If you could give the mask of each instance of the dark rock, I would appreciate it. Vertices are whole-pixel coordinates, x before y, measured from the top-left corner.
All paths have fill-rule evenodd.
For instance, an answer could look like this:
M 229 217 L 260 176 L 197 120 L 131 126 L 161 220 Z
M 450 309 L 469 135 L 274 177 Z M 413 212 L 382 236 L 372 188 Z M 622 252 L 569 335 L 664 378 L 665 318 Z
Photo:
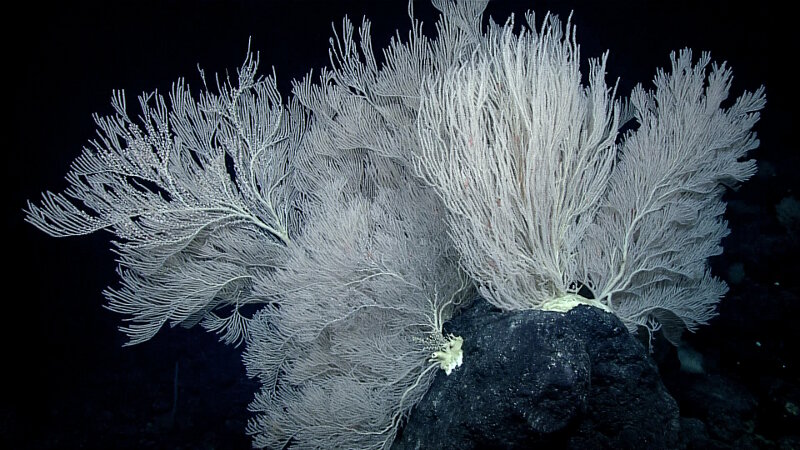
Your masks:
M 677 404 L 664 388 L 655 365 L 644 348 L 615 316 L 592 307 L 581 306 L 565 314 L 539 311 L 500 312 L 481 300 L 450 323 L 450 331 L 464 338 L 464 364 L 448 376 L 441 372 L 424 398 L 411 413 L 410 419 L 393 446 L 398 449 L 556 448 L 678 448 L 679 421 Z

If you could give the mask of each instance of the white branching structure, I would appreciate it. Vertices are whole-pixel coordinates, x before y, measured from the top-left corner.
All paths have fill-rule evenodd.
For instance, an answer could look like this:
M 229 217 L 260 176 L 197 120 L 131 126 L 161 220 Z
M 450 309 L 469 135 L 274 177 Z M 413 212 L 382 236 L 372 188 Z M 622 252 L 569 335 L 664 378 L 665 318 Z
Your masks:
M 169 100 L 144 96 L 139 124 L 128 118 L 122 95 L 115 97 L 116 116 L 98 120 L 102 139 L 84 152 L 68 177 L 71 186 L 64 195 L 46 194 L 42 206 L 29 205 L 29 221 L 54 236 L 67 236 L 107 229 L 117 236 L 123 289 L 108 291 L 110 309 L 127 315 L 132 325 L 123 329 L 135 344 L 151 338 L 164 323 L 191 325 L 199 321 L 231 342 L 247 341 L 245 360 L 249 373 L 265 383 L 251 408 L 258 413 L 248 427 L 257 446 L 284 447 L 388 448 L 405 416 L 426 392 L 439 368 L 449 373 L 462 363 L 461 338 L 444 334 L 444 323 L 475 292 L 447 235 L 446 212 L 437 194 L 415 178 L 410 162 L 420 145 L 416 128 L 421 82 L 436 72 L 464 60 L 480 45 L 480 18 L 485 3 L 435 3 L 446 15 L 438 24 L 440 40 L 427 39 L 416 21 L 407 41 L 394 38 L 380 66 L 370 45 L 369 22 L 364 20 L 357 36 L 348 20 L 332 42 L 330 70 L 324 70 L 315 85 L 310 75 L 297 84 L 288 108 L 282 105 L 272 78 L 255 78 L 256 60 L 248 59 L 239 74 L 238 87 L 226 82 L 214 94 L 207 87 L 197 100 L 178 82 Z M 239 312 L 242 306 L 256 304 L 259 310 L 252 319 Z
M 710 55 L 704 54 L 695 63 L 689 50 L 672 55 L 670 72 L 660 70 L 654 80 L 655 90 L 649 92 L 640 86 L 634 89 L 630 101 L 638 129 L 623 136 L 619 157 L 591 226 L 587 229 L 579 254 L 577 279 L 633 329 L 637 326 L 660 327 L 674 342 L 684 328 L 692 331 L 715 315 L 716 305 L 727 290 L 726 283 L 710 274 L 708 257 L 722 253 L 720 241 L 728 232 L 727 223 L 721 218 L 726 206 L 721 198 L 726 187 L 735 187 L 755 173 L 755 161 L 744 159 L 758 144 L 753 128 L 765 103 L 763 86 L 754 92 L 744 92 L 728 109 L 720 106 L 728 97 L 732 74 L 726 66 L 713 64 L 709 73 Z
M 456 6 L 442 1 L 435 4 L 446 13 L 438 24 L 439 38 L 433 41 L 421 34 L 421 24 L 415 22 L 407 41 L 393 39 L 380 67 L 370 45 L 369 22 L 363 21 L 356 41 L 353 28 L 347 19 L 331 45 L 332 70 L 323 71 L 316 85 L 309 76 L 295 86 L 296 99 L 311 112 L 311 122 L 294 163 L 305 206 L 302 235 L 290 244 L 278 270 L 255 286 L 260 296 L 273 299 L 280 307 L 263 308 L 253 320 L 245 360 L 250 375 L 259 377 L 264 387 L 250 407 L 257 415 L 247 427 L 258 447 L 388 449 L 403 419 L 426 392 L 439 368 L 449 373 L 461 363 L 461 337 L 444 335 L 443 324 L 473 293 L 472 282 L 461 269 L 447 231 L 446 212 L 435 191 L 422 185 L 409 164 L 420 145 L 416 128 L 421 82 L 437 71 L 465 59 L 479 45 L 482 2 Z
M 708 322 L 726 286 L 708 273 L 707 258 L 721 252 L 720 240 L 727 232 L 721 195 L 725 188 L 747 179 L 754 171 L 754 162 L 740 160 L 758 144 L 751 130 L 764 103 L 763 89 L 742 95 L 728 110 L 719 106 L 727 98 L 731 74 L 724 66 L 715 66 L 707 76 L 708 54 L 694 64 L 689 50 L 673 56 L 671 72 L 659 71 L 653 93 L 637 87 L 628 103 L 639 129 L 618 137 L 620 109 L 604 80 L 605 58 L 590 61 L 587 87 L 581 84 L 578 50 L 571 27 L 548 15 L 538 32 L 532 15 L 527 16 L 529 27 L 515 36 L 512 23 L 488 30 L 484 52 L 479 52 L 468 62 L 428 81 L 423 88 L 418 126 L 422 147 L 417 163 L 419 173 L 440 193 L 450 213 L 451 235 L 461 254 L 463 266 L 479 283 L 482 295 L 502 309 L 540 308 L 562 310 L 565 304 L 590 303 L 616 313 L 633 331 L 640 325 L 652 330 L 662 326 L 672 340 L 684 329 Z
M 566 34 L 556 18 L 548 15 L 540 33 L 532 26 L 516 36 L 512 23 L 489 30 L 485 49 L 466 63 L 428 81 L 422 92 L 422 104 L 418 124 L 423 147 L 419 161 L 420 173 L 437 188 L 450 211 L 453 240 L 463 256 L 463 265 L 482 284 L 481 294 L 503 309 L 539 308 L 549 300 L 575 290 L 576 253 L 608 179 L 614 161 L 617 114 L 611 91 L 604 82 L 604 60 L 592 62 L 588 88 L 581 84 L 578 48 L 568 25 Z
M 709 66 L 708 54 L 695 63 L 687 50 L 673 57 L 671 70 L 658 72 L 653 92 L 637 86 L 623 111 L 605 77 L 606 55 L 590 61 L 585 85 L 573 27 L 548 14 L 538 27 L 532 14 L 526 15 L 528 25 L 515 33 L 513 20 L 481 29 L 485 1 L 432 0 L 442 14 L 433 37 L 426 37 L 409 4 L 412 27 L 406 39 L 395 36 L 379 61 L 370 43 L 370 24 L 365 18 L 357 34 L 348 19 L 331 41 L 331 68 L 295 83 L 292 99 L 284 104 L 271 77 L 256 77 L 257 60 L 249 56 L 234 82 L 227 80 L 195 96 L 179 81 L 167 98 L 154 94 L 142 96 L 139 120 L 129 118 L 122 92 L 114 95 L 115 116 L 96 119 L 100 135 L 72 165 L 65 194 L 46 193 L 39 205 L 28 203 L 28 222 L 54 236 L 74 236 L 106 229 L 115 235 L 122 287 L 108 290 L 109 308 L 125 315 L 131 344 L 149 340 L 164 324 L 203 325 L 230 343 L 246 342 L 245 364 L 264 386 L 250 407 L 256 414 L 247 427 L 257 447 L 388 449 L 402 421 L 426 392 L 439 368 L 448 374 L 462 363 L 462 338 L 446 334 L 444 324 L 471 296 L 474 282 L 489 301 L 506 310 L 534 308 L 563 311 L 578 303 L 589 303 L 615 313 L 633 330 L 640 326 L 664 330 L 670 339 L 707 321 L 727 286 L 709 274 L 707 258 L 720 252 L 720 239 L 727 233 L 721 192 L 753 175 L 754 162 L 741 160 L 758 144 L 751 130 L 764 103 L 763 90 L 745 94 L 724 109 L 732 75 L 725 66 Z M 637 121 L 633 130 L 620 135 L 619 129 L 629 116 Z M 259 309 L 252 318 L 242 310 Z
M 286 268 L 256 288 L 263 295 L 279 299 L 280 307 L 262 309 L 251 325 L 251 338 L 244 357 L 249 374 L 260 378 L 264 386 L 250 408 L 258 414 L 248 427 L 257 447 L 283 448 L 290 442 L 305 448 L 389 448 L 401 421 L 426 392 L 439 368 L 451 371 L 432 355 L 445 350 L 454 337 L 444 337 L 443 324 L 470 295 L 471 282 L 458 268 L 458 260 L 441 223 L 444 213 L 438 201 L 411 179 L 407 185 L 400 189 L 380 189 L 373 200 L 347 194 L 342 185 L 329 187 L 321 204 L 310 212 L 305 232 L 289 246 Z
M 168 101 L 157 93 L 140 97 L 141 114 L 137 122 L 127 115 L 124 92 L 115 93 L 113 100 L 116 115 L 96 118 L 100 135 L 74 163 L 67 177 L 70 187 L 62 194 L 45 193 L 41 206 L 29 203 L 27 221 L 53 236 L 81 235 L 104 229 L 116 234 L 122 287 L 106 291 L 110 310 L 128 315 L 129 325 L 123 328 L 133 344 L 149 340 L 165 323 L 190 325 L 206 318 L 205 326 L 220 332 L 225 341 L 237 343 L 244 339 L 246 319 L 238 313 L 242 305 L 258 301 L 250 295 L 250 287 L 258 272 L 269 269 L 276 250 L 288 243 L 297 231 L 291 159 L 305 127 L 305 115 L 294 101 L 285 108 L 274 84 L 274 77 L 256 77 L 257 60 L 250 56 L 238 73 L 238 84 L 217 82 L 217 94 L 206 86 L 197 102 L 182 80 L 174 85 Z

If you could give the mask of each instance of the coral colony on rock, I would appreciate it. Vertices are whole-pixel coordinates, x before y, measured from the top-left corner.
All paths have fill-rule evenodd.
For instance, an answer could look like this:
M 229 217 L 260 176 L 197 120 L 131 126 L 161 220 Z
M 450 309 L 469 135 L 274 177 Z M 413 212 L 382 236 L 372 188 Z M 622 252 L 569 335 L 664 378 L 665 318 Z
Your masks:
M 733 71 L 707 54 L 684 49 L 664 56 L 669 65 L 625 95 L 607 75 L 608 52 L 583 60 L 571 17 L 531 13 L 486 21 L 486 1 L 431 0 L 440 14 L 434 25 L 421 23 L 408 3 L 409 29 L 399 31 L 384 48 L 374 49 L 369 19 L 334 25 L 329 66 L 293 82 L 291 95 L 282 95 L 274 71 L 264 71 L 253 49 L 235 73 L 215 75 L 201 70 L 199 86 L 179 79 L 168 92 L 146 93 L 134 101 L 121 90 L 112 95 L 113 114 L 95 116 L 99 132 L 70 167 L 64 193 L 48 192 L 26 207 L 26 221 L 51 236 L 77 236 L 105 230 L 113 234 L 120 283 L 105 290 L 108 309 L 122 315 L 127 345 L 146 343 L 166 327 L 199 325 L 242 351 L 247 374 L 259 382 L 246 431 L 257 448 L 388 448 L 436 378 L 467 370 L 469 337 L 450 333 L 446 323 L 484 301 L 504 312 L 536 310 L 565 314 L 580 305 L 598 308 L 644 339 L 643 353 L 658 335 L 680 348 L 682 331 L 693 331 L 713 318 L 729 286 L 711 273 L 709 258 L 722 252 L 721 241 L 728 233 L 723 194 L 753 176 L 757 167 L 747 153 L 759 146 L 753 128 L 766 101 L 763 86 L 729 99 Z M 680 359 L 701 372 L 697 355 L 685 350 Z

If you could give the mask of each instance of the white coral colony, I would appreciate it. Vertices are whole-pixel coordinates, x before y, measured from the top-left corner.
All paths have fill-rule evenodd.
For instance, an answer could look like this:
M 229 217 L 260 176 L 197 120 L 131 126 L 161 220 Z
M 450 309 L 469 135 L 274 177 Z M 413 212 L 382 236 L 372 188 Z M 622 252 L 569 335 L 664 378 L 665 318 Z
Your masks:
M 244 359 L 249 374 L 263 383 L 250 408 L 255 414 L 247 428 L 256 447 L 385 449 L 391 445 L 400 424 L 426 392 L 440 368 L 449 376 L 464 362 L 463 337 L 446 334 L 445 323 L 467 305 L 476 288 L 490 302 L 504 310 L 536 308 L 565 312 L 577 304 L 590 304 L 615 314 L 631 328 L 664 329 L 669 337 L 707 322 L 728 287 L 709 273 L 707 257 L 721 253 L 720 240 L 725 234 L 723 190 L 752 176 L 755 162 L 742 160 L 758 143 L 751 131 L 765 102 L 763 89 L 744 94 L 724 110 L 732 72 L 703 54 L 696 63 L 687 49 L 673 56 L 670 69 L 657 72 L 654 91 L 638 86 L 623 103 L 604 79 L 606 54 L 590 61 L 585 86 L 574 27 L 548 14 L 538 28 L 533 13 L 525 16 L 527 24 L 515 33 L 514 19 L 481 27 L 485 1 L 432 1 L 441 14 L 435 38 L 426 38 L 409 2 L 412 25 L 407 41 L 395 36 L 384 53 L 386 62 L 379 66 L 370 43 L 370 23 L 364 19 L 357 39 L 348 20 L 332 41 L 331 68 L 296 83 L 291 98 L 284 102 L 272 77 L 256 76 L 257 58 L 249 56 L 237 76 L 213 89 L 204 84 L 197 99 L 182 80 L 168 96 L 142 95 L 138 121 L 129 117 L 123 93 L 114 94 L 115 115 L 96 119 L 101 133 L 72 165 L 65 194 L 46 193 L 39 205 L 28 203 L 27 221 L 53 236 L 81 235 L 104 229 L 116 234 L 122 288 L 107 291 L 110 309 L 125 315 L 131 345 L 149 340 L 164 324 L 202 325 L 230 343 L 245 343 Z M 634 119 L 633 130 L 620 135 L 620 126 Z

